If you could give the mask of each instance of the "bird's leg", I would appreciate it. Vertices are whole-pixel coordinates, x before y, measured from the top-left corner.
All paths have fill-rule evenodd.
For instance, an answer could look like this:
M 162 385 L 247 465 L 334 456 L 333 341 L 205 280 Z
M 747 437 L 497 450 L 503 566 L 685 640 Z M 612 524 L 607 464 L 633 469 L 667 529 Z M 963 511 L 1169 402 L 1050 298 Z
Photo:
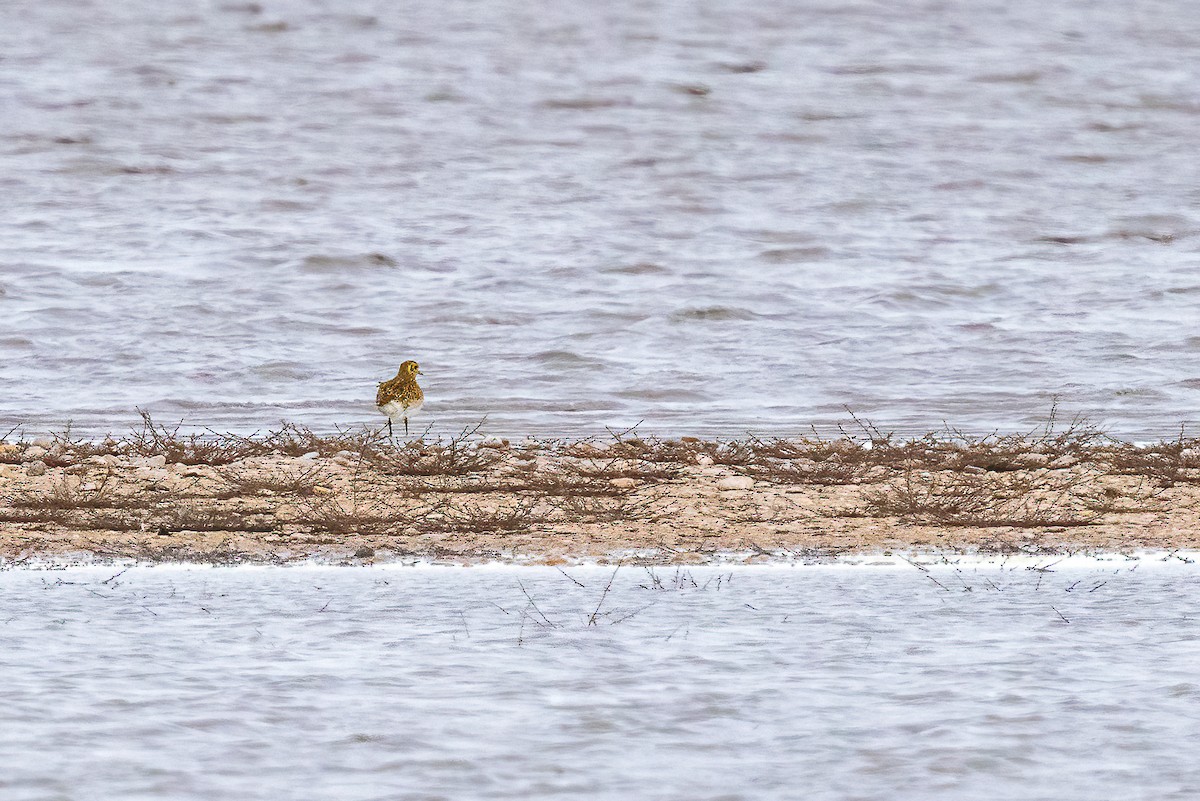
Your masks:
M 392 421 L 390 417 L 387 420 L 389 436 L 389 440 L 390 439 L 394 440 L 394 436 L 392 428 Z
M 409 432 L 408 427 L 408 425 L 407 416 L 404 416 L 403 421 L 404 419 L 405 431 L 405 436 L 407 437 Z

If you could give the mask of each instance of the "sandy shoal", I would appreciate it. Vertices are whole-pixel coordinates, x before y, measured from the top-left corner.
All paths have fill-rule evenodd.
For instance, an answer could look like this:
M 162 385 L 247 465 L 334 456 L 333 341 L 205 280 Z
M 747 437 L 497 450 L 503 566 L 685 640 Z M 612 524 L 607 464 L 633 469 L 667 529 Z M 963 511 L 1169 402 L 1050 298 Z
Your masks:
M 1066 491 L 1070 497 L 1040 497 L 1032 504 L 1001 498 L 990 517 L 986 509 L 961 519 L 939 519 L 938 505 L 888 510 L 887 499 L 900 492 L 911 506 L 913 474 L 879 469 L 854 483 L 838 485 L 795 483 L 754 475 L 703 456 L 672 465 L 616 458 L 602 451 L 577 457 L 503 444 L 470 447 L 486 457 L 460 475 L 439 474 L 427 468 L 437 452 L 395 464 L 365 460 L 357 453 L 256 456 L 221 465 L 169 462 L 163 457 L 109 455 L 56 459 L 25 446 L 9 450 L 0 470 L 0 559 L 9 564 L 36 559 L 123 559 L 220 563 L 277 562 L 312 559 L 354 563 L 407 560 L 453 563 L 507 562 L 541 564 L 628 561 L 662 564 L 700 564 L 719 561 L 817 560 L 850 553 L 923 550 L 994 553 L 1130 552 L 1140 549 L 1172 550 L 1200 547 L 1200 487 L 1186 481 L 1163 487 L 1143 477 L 1111 476 L 1073 464 L 1056 471 L 1043 465 L 1029 471 L 1034 495 Z M 923 470 L 916 479 L 940 503 L 964 491 L 954 473 Z M 966 490 L 979 493 L 983 476 L 964 475 Z M 1011 483 L 993 489 L 1012 494 Z

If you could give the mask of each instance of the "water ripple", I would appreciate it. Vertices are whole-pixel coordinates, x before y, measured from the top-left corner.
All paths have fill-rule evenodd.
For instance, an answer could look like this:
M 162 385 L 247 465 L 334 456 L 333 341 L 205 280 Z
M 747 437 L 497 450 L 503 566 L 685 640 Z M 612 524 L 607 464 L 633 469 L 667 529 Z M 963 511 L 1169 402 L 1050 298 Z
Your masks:
M 1025 429 L 1047 413 L 1052 397 L 1126 435 L 1170 436 L 1196 418 L 1200 349 L 1183 333 L 1194 327 L 1197 162 L 1192 156 L 1198 103 L 1171 66 L 1190 63 L 1200 24 L 1171 0 L 1134 19 L 1119 0 L 983 4 L 960 10 L 948 39 L 945 17 L 895 6 L 788 2 L 768 9 L 729 0 L 680 16 L 656 1 L 575 8 L 455 0 L 401 14 L 374 0 L 331 11 L 298 1 L 217 3 L 170 14 L 133 0 L 80 9 L 65 0 L 15 0 L 0 46 L 13 70 L 0 140 L 0 186 L 10 213 L 0 236 L 0 428 L 112 430 L 137 417 L 133 407 L 204 410 L 194 425 L 252 431 L 293 412 L 318 429 L 374 421 L 373 387 L 410 355 L 428 366 L 426 420 L 443 433 L 485 416 L 496 433 L 588 434 L 641 421 L 658 433 L 794 433 L 843 421 L 845 405 L 895 431 L 934 429 L 947 419 L 966 429 Z M 270 381 L 255 372 L 270 363 L 291 367 Z

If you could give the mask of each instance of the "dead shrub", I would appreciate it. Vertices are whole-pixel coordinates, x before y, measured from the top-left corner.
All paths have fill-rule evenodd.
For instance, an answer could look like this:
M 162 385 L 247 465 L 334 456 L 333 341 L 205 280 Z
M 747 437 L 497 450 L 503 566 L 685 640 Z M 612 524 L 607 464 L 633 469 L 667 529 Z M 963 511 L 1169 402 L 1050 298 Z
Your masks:
M 125 444 L 109 435 L 98 441 L 87 439 L 74 434 L 69 422 L 63 431 L 50 433 L 51 443 L 48 449 L 49 453 L 43 459 L 49 467 L 61 467 L 79 463 L 92 456 L 118 455 L 124 451 Z
M 126 550 L 124 555 L 136 559 L 141 562 L 164 563 L 171 562 L 183 562 L 223 567 L 252 563 L 285 564 L 293 559 L 276 553 L 254 554 L 228 544 L 226 540 L 213 547 L 206 547 L 192 543 L 167 543 L 161 544 L 143 541 L 134 548 Z
M 506 492 L 518 492 L 527 488 L 520 479 L 510 477 L 472 474 L 463 476 L 414 476 L 399 485 L 401 491 L 411 494 L 443 493 L 450 494 L 486 494 Z
M 537 499 L 519 498 L 494 505 L 483 505 L 470 503 L 448 506 L 443 514 L 443 528 L 454 531 L 477 533 L 526 533 L 535 526 L 546 522 L 546 518 L 538 512 L 538 503 Z
M 630 494 L 620 496 L 591 496 L 565 495 L 556 499 L 555 504 L 563 515 L 565 522 L 598 523 L 648 521 L 660 520 L 668 511 L 658 497 L 636 497 Z
M 83 514 L 74 516 L 73 521 L 73 528 L 85 530 L 124 532 L 133 531 L 145 531 L 147 527 L 147 516 L 132 509 L 123 511 L 119 510 L 92 509 Z M 149 526 L 153 529 L 158 526 Z
M 574 463 L 567 463 L 562 466 L 565 474 L 591 481 L 611 481 L 620 478 L 627 478 L 650 483 L 660 482 L 678 478 L 682 473 L 682 466 L 643 462 L 639 459 L 620 458 L 600 459 L 593 458 Z
M 278 430 L 271 431 L 261 438 L 261 445 L 273 453 L 295 457 L 315 452 L 322 457 L 329 457 L 345 452 L 372 457 L 387 445 L 387 439 L 379 428 L 337 428 L 335 434 L 323 435 L 315 433 L 309 428 L 290 423 L 283 423 Z
M 99 481 L 84 481 L 63 476 L 54 481 L 48 490 L 23 493 L 13 498 L 11 504 L 15 507 L 53 511 L 101 508 L 134 508 L 146 505 L 146 496 L 134 493 L 118 492 L 115 488 L 117 484 L 112 468 L 108 468 Z
M 325 477 L 326 471 L 321 465 L 315 464 L 308 467 L 292 470 L 282 468 L 269 470 L 229 467 L 216 471 L 223 487 L 214 497 L 222 499 L 244 496 L 269 494 L 305 496 L 313 495 L 321 479 Z
M 23 524 L 51 523 L 61 525 L 67 524 L 71 519 L 72 515 L 70 510 L 60 509 L 30 508 L 13 507 L 7 508 L 0 507 L 0 522 L 6 523 Z
M 393 533 L 410 525 L 415 522 L 391 505 L 377 498 L 365 498 L 355 493 L 348 497 L 322 496 L 307 499 L 294 522 L 316 532 L 339 535 L 356 534 L 380 535 Z
M 747 455 L 731 464 L 735 471 L 769 483 L 781 485 L 846 485 L 862 483 L 871 479 L 875 467 L 887 465 L 892 459 L 891 455 L 882 453 L 880 448 L 867 448 L 846 437 L 836 440 L 827 440 L 817 437 L 796 439 L 780 438 L 764 439 L 754 438 L 743 445 Z
M 1093 474 L 1075 473 L 1056 475 L 1054 471 L 1029 471 L 1022 473 L 962 473 L 909 469 L 879 488 L 865 490 L 863 496 L 866 512 L 873 516 L 894 516 L 908 522 L 945 526 L 1008 527 L 1080 526 L 1095 523 L 1101 514 L 1089 505 L 1097 493 Z
M 205 436 L 195 433 L 180 435 L 181 423 L 172 428 L 155 424 L 147 411 L 138 409 L 143 422 L 140 429 L 133 429 L 127 441 L 127 452 L 132 455 L 147 457 L 163 456 L 168 463 L 180 463 L 192 465 L 224 465 L 253 456 L 262 455 L 270 451 L 260 440 L 232 435 L 221 435 L 210 432 Z
M 165 518 L 154 521 L 155 525 L 167 531 L 269 532 L 278 527 L 270 515 L 259 513 L 251 513 L 198 504 L 180 504 L 173 507 Z
M 642 462 L 672 464 L 681 465 L 693 463 L 697 455 L 702 449 L 700 441 L 692 438 L 675 440 L 651 440 L 642 442 L 642 446 L 636 454 L 630 454 Z
M 392 475 L 429 477 L 434 476 L 462 476 L 488 471 L 504 458 L 495 449 L 481 448 L 468 440 L 475 429 L 466 429 L 459 435 L 451 439 L 444 445 L 439 442 L 426 444 L 423 440 L 411 441 L 402 446 L 380 450 L 374 455 L 372 466 L 381 471 Z
M 712 444 L 703 442 L 694 437 L 682 437 L 678 439 L 663 439 L 638 435 L 636 427 L 620 432 L 610 430 L 612 441 L 607 443 L 598 443 L 592 438 L 564 443 L 554 443 L 555 449 L 564 456 L 577 459 L 627 460 L 648 463 L 683 465 L 693 463 L 696 456 Z
M 873 468 L 869 463 L 859 460 L 844 461 L 838 456 L 819 461 L 794 459 L 785 461 L 768 459 L 762 459 L 747 465 L 736 467 L 737 471 L 759 480 L 778 485 L 821 485 L 832 486 L 861 484 L 871 479 Z
M 634 489 L 615 485 L 610 479 L 556 471 L 531 471 L 527 473 L 515 473 L 508 478 L 504 487 L 506 491 L 521 492 L 544 496 L 584 496 L 595 497 L 604 496 L 615 497 L 630 494 Z
M 1137 476 L 1152 480 L 1161 488 L 1169 488 L 1179 484 L 1200 484 L 1200 440 L 1184 438 L 1182 431 L 1175 441 L 1167 441 L 1145 446 L 1122 443 L 1116 443 L 1104 449 L 1101 455 L 1108 471 L 1115 475 Z
M 849 412 L 861 432 L 856 436 L 843 429 L 841 439 L 829 441 L 820 439 L 755 441 L 757 459 L 811 459 L 820 462 L 835 458 L 845 463 L 858 463 L 895 472 L 917 468 L 930 471 L 964 471 L 975 468 L 990 472 L 1019 472 L 1040 467 L 1060 468 L 1095 461 L 1109 438 L 1085 417 L 1076 416 L 1064 425 L 1059 420 L 1058 403 L 1055 399 L 1045 422 L 1031 431 L 1008 435 L 995 434 L 975 435 L 950 427 L 904 441 Z
M 297 558 L 276 553 L 252 554 L 231 544 L 231 538 L 227 537 L 212 545 L 194 542 L 183 543 L 160 539 L 156 537 L 141 539 L 133 543 L 112 542 L 104 543 L 92 541 L 90 545 L 95 554 L 112 559 L 130 559 L 146 563 L 188 562 L 216 566 L 231 566 L 249 563 L 284 564 Z

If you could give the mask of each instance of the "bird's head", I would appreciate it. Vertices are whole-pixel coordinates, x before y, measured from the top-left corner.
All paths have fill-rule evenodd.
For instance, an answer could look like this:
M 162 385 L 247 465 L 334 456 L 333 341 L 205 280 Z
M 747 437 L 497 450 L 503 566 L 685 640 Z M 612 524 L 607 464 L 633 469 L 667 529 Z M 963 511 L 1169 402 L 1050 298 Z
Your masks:
M 417 362 L 412 360 L 407 360 L 400 365 L 399 374 L 405 376 L 423 375 Z

